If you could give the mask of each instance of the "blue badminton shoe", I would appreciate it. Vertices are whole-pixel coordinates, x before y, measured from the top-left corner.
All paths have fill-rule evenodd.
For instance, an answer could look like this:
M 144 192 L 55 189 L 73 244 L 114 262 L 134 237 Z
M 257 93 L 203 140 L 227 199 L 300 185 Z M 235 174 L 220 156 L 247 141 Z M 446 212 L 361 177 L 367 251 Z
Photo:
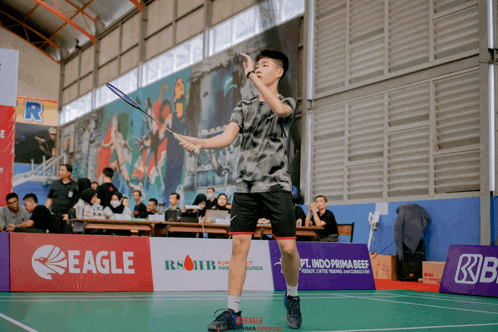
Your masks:
M 286 322 L 288 326 L 294 329 L 298 329 L 301 326 L 302 322 L 302 318 L 300 310 L 300 301 L 299 297 L 286 296 L 288 292 L 284 293 L 284 304 L 287 309 Z
M 241 313 L 241 311 L 237 312 L 237 313 L 233 310 L 228 308 L 220 314 L 216 318 L 213 322 L 208 325 L 208 331 L 220 331 L 237 330 L 241 330 L 243 327 Z M 215 316 L 218 311 L 224 309 L 220 309 L 215 312 Z

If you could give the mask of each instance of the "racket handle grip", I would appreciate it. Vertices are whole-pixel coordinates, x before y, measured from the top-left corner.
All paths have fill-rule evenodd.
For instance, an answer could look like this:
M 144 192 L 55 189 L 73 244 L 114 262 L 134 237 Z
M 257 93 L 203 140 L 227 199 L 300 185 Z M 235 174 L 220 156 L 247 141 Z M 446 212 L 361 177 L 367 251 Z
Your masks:
M 184 143 L 188 143 L 188 141 L 180 137 L 177 133 L 173 133 L 174 137 L 179 141 L 180 141 Z M 194 151 L 194 153 L 198 155 L 200 152 L 199 148 L 196 148 Z

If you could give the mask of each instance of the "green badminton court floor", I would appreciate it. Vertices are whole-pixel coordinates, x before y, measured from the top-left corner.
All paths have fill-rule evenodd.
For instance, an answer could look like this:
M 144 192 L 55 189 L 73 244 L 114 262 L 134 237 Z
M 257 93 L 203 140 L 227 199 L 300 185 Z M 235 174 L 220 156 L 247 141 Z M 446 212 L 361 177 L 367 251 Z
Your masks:
M 57 332 L 68 331 L 88 332 L 107 331 L 207 331 L 207 326 L 214 318 L 214 310 L 226 307 L 226 292 L 155 292 L 151 293 L 0 293 L 0 331 L 16 332 L 21 331 Z M 407 291 L 349 291 L 300 291 L 303 324 L 300 331 L 461 331 L 498 331 L 498 299 L 458 295 Z M 241 304 L 242 316 L 247 319 L 245 330 L 293 331 L 285 323 L 285 310 L 282 299 L 283 292 L 245 292 L 242 297 Z

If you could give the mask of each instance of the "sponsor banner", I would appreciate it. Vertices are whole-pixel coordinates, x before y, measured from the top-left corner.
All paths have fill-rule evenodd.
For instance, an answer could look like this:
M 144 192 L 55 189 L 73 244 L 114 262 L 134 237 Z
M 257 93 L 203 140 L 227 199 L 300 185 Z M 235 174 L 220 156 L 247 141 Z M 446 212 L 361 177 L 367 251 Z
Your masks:
M 13 166 L 14 160 L 15 126 L 15 108 L 8 106 L 0 106 L 0 184 L 0 206 L 5 206 L 6 204 L 5 198 L 8 193 L 12 192 Z
M 480 246 L 452 245 L 449 250 L 444 270 L 439 292 L 498 297 L 498 247 L 494 246 Z
M 16 117 L 16 123 L 27 123 L 57 127 L 58 107 L 58 102 L 55 100 L 25 97 L 17 96 Z
M 37 292 L 76 291 L 86 292 L 139 291 L 144 292 L 153 290 L 150 256 L 149 238 L 79 235 L 39 234 L 28 234 L 14 233 L 10 235 L 11 259 L 11 291 Z
M 301 267 L 299 279 L 299 290 L 328 290 L 351 289 L 375 289 L 375 285 L 373 277 L 368 249 L 366 244 L 321 243 L 319 242 L 297 242 L 297 247 L 300 255 L 301 263 Z M 274 241 L 269 241 L 271 262 L 273 270 L 273 278 L 275 290 L 286 290 L 286 284 L 284 276 L 281 269 L 281 256 L 278 244 Z
M 154 291 L 228 291 L 228 279 L 229 265 L 232 249 L 232 241 L 227 239 L 150 238 L 150 242 L 154 287 Z M 273 290 L 272 276 L 268 245 L 268 241 L 252 241 L 250 250 L 248 255 L 247 272 L 244 288 L 245 291 L 264 290 Z
M 9 233 L 0 233 L 0 291 L 10 291 L 10 274 L 9 253 Z

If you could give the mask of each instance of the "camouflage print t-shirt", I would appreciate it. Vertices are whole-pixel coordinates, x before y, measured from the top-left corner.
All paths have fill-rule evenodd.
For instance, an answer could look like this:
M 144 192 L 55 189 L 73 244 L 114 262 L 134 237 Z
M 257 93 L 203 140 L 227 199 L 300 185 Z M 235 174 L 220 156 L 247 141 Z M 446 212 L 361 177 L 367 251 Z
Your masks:
M 292 113 L 286 117 L 279 117 L 270 108 L 268 102 L 259 102 L 259 95 L 249 100 L 245 99 L 240 101 L 233 111 L 230 121 L 236 123 L 240 128 L 240 134 L 242 135 L 241 148 L 235 192 L 242 193 L 278 191 L 291 191 L 292 186 L 288 166 L 288 157 L 287 144 L 290 126 L 297 102 L 291 97 L 285 98 L 280 95 L 279 97 L 283 104 L 290 106 Z

